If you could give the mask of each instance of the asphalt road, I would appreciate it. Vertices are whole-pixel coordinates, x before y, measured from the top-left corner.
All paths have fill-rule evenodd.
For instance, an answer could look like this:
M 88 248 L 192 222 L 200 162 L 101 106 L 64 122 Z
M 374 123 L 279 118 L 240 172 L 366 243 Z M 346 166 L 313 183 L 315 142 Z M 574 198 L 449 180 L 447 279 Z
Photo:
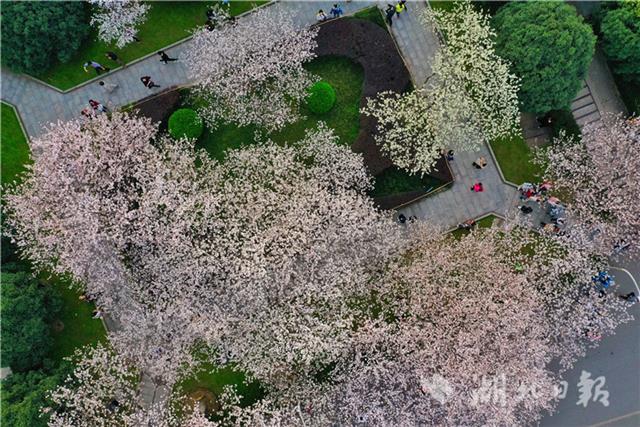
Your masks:
M 539 425 L 546 427 L 640 427 L 640 303 L 636 303 L 630 309 L 636 320 L 619 327 L 615 335 L 604 338 L 598 348 L 589 351 L 585 358 L 578 361 L 572 370 L 563 375 L 568 385 L 566 396 L 559 402 L 557 411 L 554 415 L 544 417 Z M 610 273 L 618 284 L 620 294 L 634 291 L 640 296 L 640 257 L 634 260 L 627 258 L 612 262 Z M 578 386 L 581 376 L 587 379 L 583 391 L 592 390 L 592 397 L 584 403 L 579 402 L 581 394 Z M 597 380 L 589 385 L 588 380 Z M 598 393 L 598 389 L 609 393 Z

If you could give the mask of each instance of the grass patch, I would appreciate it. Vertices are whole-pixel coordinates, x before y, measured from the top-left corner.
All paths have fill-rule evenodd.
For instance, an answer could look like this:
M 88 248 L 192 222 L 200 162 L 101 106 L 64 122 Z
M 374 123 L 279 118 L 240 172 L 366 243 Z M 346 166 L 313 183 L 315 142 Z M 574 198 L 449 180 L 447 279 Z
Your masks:
M 245 383 L 246 375 L 230 366 L 222 368 L 216 368 L 210 363 L 204 363 L 201 368 L 195 375 L 180 382 L 177 388 L 183 396 L 187 396 L 200 389 L 205 389 L 212 393 L 217 398 L 223 393 L 225 386 L 231 385 L 235 386 L 237 393 L 243 397 L 240 400 L 240 405 L 244 407 L 252 404 L 261 399 L 264 395 L 264 391 L 256 380 L 250 383 Z M 183 409 L 178 407 L 178 413 L 182 413 Z
M 11 105 L 1 102 L 1 118 L 0 125 L 1 143 L 0 152 L 1 182 L 3 185 L 14 181 L 18 175 L 25 170 L 25 165 L 31 162 L 29 145 L 20 125 L 17 113 Z
M 306 106 L 302 106 L 301 112 L 306 118 L 289 125 L 278 131 L 271 134 L 270 138 L 277 143 L 282 144 L 299 140 L 304 137 L 305 131 L 316 127 L 319 120 L 326 122 L 329 127 L 334 129 L 336 134 L 340 139 L 340 143 L 349 146 L 355 141 L 359 131 L 359 111 L 364 75 L 362 67 L 346 58 L 340 57 L 324 57 L 315 59 L 304 67 L 334 87 L 336 94 L 336 103 L 331 110 L 323 114 L 312 114 Z M 214 131 L 207 129 L 199 141 L 198 146 L 206 149 L 213 158 L 222 161 L 227 150 L 254 144 L 254 126 L 240 127 L 231 124 L 220 126 Z
M 526 142 L 521 134 L 516 134 L 509 137 L 499 139 L 491 142 L 491 146 L 504 176 L 506 180 L 518 185 L 527 182 L 537 182 L 542 171 L 540 167 L 532 162 L 533 156 L 531 149 L 527 146 Z
M 439 10 L 447 12 L 451 12 L 454 8 L 456 3 L 455 1 L 447 0 L 437 0 L 433 1 L 433 0 L 428 2 L 431 8 L 435 10 Z
M 405 171 L 394 166 L 387 169 L 375 177 L 375 186 L 370 195 L 373 197 L 380 197 L 400 193 L 419 190 L 425 191 L 429 189 L 435 189 L 443 184 L 440 180 L 426 175 L 422 177 L 418 175 L 412 175 Z
M 150 3 L 151 7 L 148 13 L 146 21 L 140 26 L 140 30 L 137 36 L 142 41 L 130 43 L 121 50 L 110 44 L 97 40 L 97 31 L 92 31 L 77 53 L 69 62 L 57 64 L 44 73 L 36 77 L 62 90 L 68 89 L 95 77 L 96 73 L 91 68 L 87 74 L 81 65 L 90 59 L 98 62 L 107 67 L 114 69 L 118 66 L 104 56 L 106 51 L 113 51 L 124 61 L 128 63 L 136 59 L 157 51 L 190 35 L 192 29 L 205 24 L 207 7 L 217 2 L 210 1 L 202 2 L 183 2 L 179 1 L 163 2 L 155 1 Z M 254 4 L 263 4 L 267 1 L 232 1 L 229 6 L 231 15 L 235 16 L 251 9 Z
M 63 306 L 58 318 L 64 324 L 64 328 L 60 331 L 52 330 L 52 335 L 54 342 L 52 351 L 50 357 L 58 363 L 65 357 L 72 355 L 76 349 L 86 345 L 93 344 L 100 342 L 106 342 L 106 332 L 101 320 L 92 318 L 92 313 L 95 308 L 94 304 L 79 299 L 80 294 L 73 289 L 69 289 L 68 284 L 63 280 L 55 279 L 44 280 L 47 282 L 49 286 L 54 286 L 56 292 L 63 301 Z
M 353 18 L 357 18 L 367 20 L 372 22 L 388 31 L 388 30 L 383 13 L 377 6 L 374 6 L 361 10 L 355 13 L 351 16 L 345 19 Z
M 476 222 L 476 227 L 483 228 L 490 228 L 493 224 L 497 217 L 493 215 L 489 215 L 481 219 Z M 457 229 L 450 232 L 456 239 L 460 239 L 461 237 L 466 235 L 470 233 L 470 230 L 461 229 Z

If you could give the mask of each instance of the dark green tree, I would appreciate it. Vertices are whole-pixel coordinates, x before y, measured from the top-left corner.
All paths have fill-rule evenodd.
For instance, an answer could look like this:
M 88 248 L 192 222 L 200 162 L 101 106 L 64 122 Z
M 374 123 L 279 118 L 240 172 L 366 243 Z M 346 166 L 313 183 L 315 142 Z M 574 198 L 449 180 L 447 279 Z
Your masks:
M 1 23 L 2 37 L 2 64 L 16 71 L 34 74 L 40 74 L 57 61 L 65 62 L 71 59 L 89 33 L 88 15 L 88 6 L 86 2 L 24 1 L 26 2 L 3 2 Z
M 560 110 L 568 108 L 578 91 L 594 54 L 596 39 L 591 28 L 577 13 L 574 7 L 562 2 L 512 2 L 500 8 L 492 21 L 497 32 L 496 49 L 497 53 L 512 63 L 514 72 L 522 79 L 519 95 L 522 111 L 540 114 L 553 110 Z
M 70 365 L 65 362 L 58 367 L 54 372 L 50 373 L 44 370 L 38 370 L 14 373 L 2 381 L 1 385 L 2 403 L 0 407 L 0 424 L 4 426 L 21 427 L 43 427 L 47 425 L 48 417 L 41 414 L 41 408 L 48 405 L 47 393 L 63 382 L 65 378 L 71 371 Z
M 0 299 L 1 331 L 1 357 L 3 366 L 10 366 L 13 371 L 25 371 L 41 366 L 51 348 L 52 340 L 50 333 L 50 322 L 60 309 L 61 301 L 45 286 L 40 286 L 37 280 L 24 271 L 12 272 L 3 271 L 1 275 L 2 294 Z
M 601 24 L 600 29 L 602 36 L 602 43 L 603 49 L 608 58 L 612 61 L 612 68 L 615 73 L 626 79 L 640 83 L 640 7 L 629 3 L 623 3 L 620 7 L 613 9 L 607 9 Z M 640 1 L 636 4 L 640 5 Z

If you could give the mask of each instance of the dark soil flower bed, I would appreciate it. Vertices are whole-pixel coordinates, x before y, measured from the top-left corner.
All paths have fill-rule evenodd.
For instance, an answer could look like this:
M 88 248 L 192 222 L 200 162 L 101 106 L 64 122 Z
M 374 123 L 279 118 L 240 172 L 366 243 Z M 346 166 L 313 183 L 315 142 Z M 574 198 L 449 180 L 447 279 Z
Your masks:
M 364 80 L 361 107 L 365 105 L 367 99 L 383 91 L 393 91 L 401 93 L 411 86 L 410 75 L 389 33 L 371 21 L 358 19 L 338 19 L 321 24 L 317 38 L 318 46 L 315 53 L 319 56 L 344 56 L 361 65 L 364 71 Z M 393 166 L 391 160 L 383 154 L 374 139 L 377 124 L 374 118 L 360 114 L 360 133 L 351 148 L 356 152 L 362 153 L 367 167 L 372 175 L 377 177 Z M 423 189 L 379 197 L 377 201 L 382 208 L 390 208 L 409 202 L 427 193 Z M 439 158 L 435 168 L 429 176 L 443 184 L 453 182 L 453 177 L 444 158 Z

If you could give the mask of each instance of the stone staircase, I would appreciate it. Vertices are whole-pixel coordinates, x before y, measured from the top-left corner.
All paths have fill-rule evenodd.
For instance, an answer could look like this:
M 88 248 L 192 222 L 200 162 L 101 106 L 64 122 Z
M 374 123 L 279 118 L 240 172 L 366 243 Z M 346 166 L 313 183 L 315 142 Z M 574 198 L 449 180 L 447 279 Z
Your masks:
M 593 122 L 599 121 L 601 118 L 599 110 L 595 102 L 590 89 L 585 80 L 582 81 L 582 86 L 576 97 L 571 104 L 571 111 L 576 122 L 581 129 L 586 125 Z

